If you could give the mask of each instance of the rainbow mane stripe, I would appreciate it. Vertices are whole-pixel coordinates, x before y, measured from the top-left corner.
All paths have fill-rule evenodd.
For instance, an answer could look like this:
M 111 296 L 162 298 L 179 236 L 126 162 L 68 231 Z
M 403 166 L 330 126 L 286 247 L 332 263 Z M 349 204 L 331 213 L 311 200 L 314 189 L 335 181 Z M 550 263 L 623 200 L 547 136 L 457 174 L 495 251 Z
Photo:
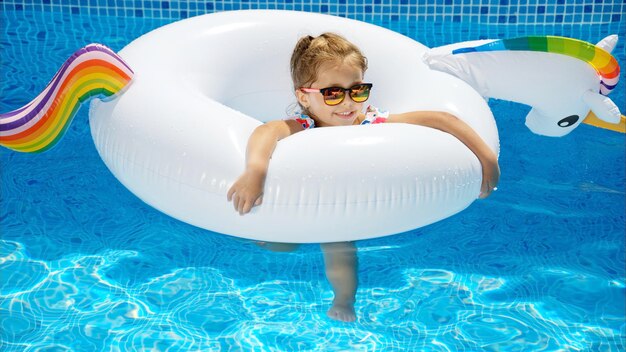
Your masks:
M 96 96 L 110 97 L 124 88 L 131 80 L 133 76 L 133 71 L 119 56 L 110 49 L 100 44 L 90 44 L 75 52 L 63 65 L 58 71 L 42 93 L 24 107 L 8 113 L 0 114 L 0 145 L 21 152 L 42 152 L 51 148 L 59 141 L 66 131 L 81 104 L 90 98 Z
M 465 48 L 460 48 L 453 51 L 452 54 L 459 54 L 475 52 L 500 51 L 529 51 L 553 53 L 565 55 L 579 59 L 588 63 L 596 70 L 601 77 L 600 93 L 607 96 L 615 87 L 619 80 L 620 68 L 616 59 L 609 53 L 603 49 L 587 42 L 570 38 L 555 36 L 530 36 L 501 40 L 497 40 L 480 46 Z

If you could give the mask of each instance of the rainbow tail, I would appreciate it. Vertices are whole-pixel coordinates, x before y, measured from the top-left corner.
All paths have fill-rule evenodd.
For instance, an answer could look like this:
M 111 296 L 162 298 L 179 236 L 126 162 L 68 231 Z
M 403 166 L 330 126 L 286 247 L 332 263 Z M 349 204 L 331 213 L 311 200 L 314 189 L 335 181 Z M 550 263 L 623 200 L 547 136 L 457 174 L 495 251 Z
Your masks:
M 14 111 L 0 115 L 0 145 L 19 152 L 42 152 L 51 148 L 59 141 L 66 131 L 81 104 L 94 96 L 110 97 L 118 92 L 128 85 L 134 74 L 131 68 L 114 52 L 105 46 L 98 44 L 90 44 L 75 52 L 63 65 L 43 91 L 32 101 L 23 107 Z

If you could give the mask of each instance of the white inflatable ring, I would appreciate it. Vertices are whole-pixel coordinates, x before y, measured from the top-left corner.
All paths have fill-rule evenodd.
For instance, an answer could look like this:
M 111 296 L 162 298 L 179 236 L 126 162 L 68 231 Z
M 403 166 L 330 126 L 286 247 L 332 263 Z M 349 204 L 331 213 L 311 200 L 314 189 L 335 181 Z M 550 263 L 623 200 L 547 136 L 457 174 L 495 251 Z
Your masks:
M 90 112 L 90 125 L 97 150 L 113 174 L 130 190 L 148 204 L 182 221 L 216 232 L 257 240 L 300 243 L 345 241 L 372 238 L 410 230 L 441 220 L 464 209 L 476 199 L 480 191 L 481 166 L 474 154 L 455 138 L 440 131 L 418 126 L 399 124 L 320 128 L 299 133 L 279 142 L 271 161 L 262 205 L 241 217 L 226 199 L 227 190 L 244 170 L 247 139 L 254 129 L 266 120 L 287 118 L 286 110 L 295 103 L 289 72 L 289 58 L 297 39 L 303 35 L 332 31 L 343 35 L 361 48 L 370 63 L 365 80 L 375 83 L 370 104 L 395 113 L 417 110 L 438 110 L 450 112 L 468 122 L 497 153 L 499 142 L 494 119 L 484 99 L 465 83 L 454 77 L 428 69 L 420 60 L 427 47 L 411 39 L 380 27 L 348 19 L 317 14 L 281 11 L 238 11 L 212 14 L 189 19 L 159 28 L 133 41 L 119 53 L 135 72 L 134 81 L 123 94 L 109 102 L 93 100 Z

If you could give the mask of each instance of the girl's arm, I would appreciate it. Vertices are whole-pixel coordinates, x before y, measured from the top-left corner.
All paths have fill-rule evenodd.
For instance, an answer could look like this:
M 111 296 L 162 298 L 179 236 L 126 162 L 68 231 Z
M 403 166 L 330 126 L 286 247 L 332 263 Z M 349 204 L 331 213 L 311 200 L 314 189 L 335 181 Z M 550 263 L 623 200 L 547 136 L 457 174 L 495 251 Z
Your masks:
M 395 123 L 409 123 L 437 129 L 449 133 L 458 139 L 468 147 L 478 158 L 481 163 L 483 176 L 481 188 L 480 198 L 487 198 L 498 184 L 500 173 L 497 157 L 477 133 L 467 124 L 453 115 L 445 112 L 427 111 L 416 111 L 407 113 L 390 115 L 386 122 Z
M 293 134 L 303 130 L 302 124 L 294 120 L 277 120 L 268 122 L 256 128 L 248 140 L 246 156 L 246 168 L 244 172 L 228 191 L 227 196 L 228 201 L 232 201 L 236 211 L 243 215 L 249 212 L 253 206 L 260 205 L 262 201 L 262 196 L 270 158 L 276 146 L 278 141 Z

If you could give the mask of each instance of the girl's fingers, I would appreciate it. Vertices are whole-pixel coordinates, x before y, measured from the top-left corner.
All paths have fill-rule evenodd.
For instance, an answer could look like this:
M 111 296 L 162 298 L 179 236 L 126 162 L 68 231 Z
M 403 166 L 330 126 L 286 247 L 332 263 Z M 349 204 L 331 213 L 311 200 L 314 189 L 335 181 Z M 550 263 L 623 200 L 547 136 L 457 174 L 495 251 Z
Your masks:
M 237 189 L 234 184 L 227 193 L 227 200 L 233 202 L 233 208 L 242 215 L 249 213 L 252 207 L 260 205 L 262 202 L 262 195 L 253 200 L 247 195 L 245 190 Z
M 252 206 L 253 203 L 251 201 L 247 200 L 244 205 L 243 208 L 243 214 L 247 214 L 251 210 Z
M 234 206 L 236 211 L 240 212 L 240 210 L 243 205 L 244 200 L 242 196 L 241 195 L 237 193 L 234 197 Z
M 479 198 L 482 199 L 487 198 L 491 193 L 497 189 L 498 188 L 493 185 L 497 185 L 497 179 L 496 182 L 488 182 L 482 186 L 481 187 L 481 191 L 479 195 Z
M 237 210 L 238 198 L 236 194 L 235 195 L 235 196 L 232 201 L 233 201 L 233 205 L 235 210 Z
M 245 197 L 241 197 L 239 200 L 237 210 L 240 214 L 241 215 L 243 215 L 243 211 L 246 201 Z
M 481 189 L 479 196 L 479 199 L 483 199 L 485 198 L 489 195 L 490 191 L 490 185 L 488 181 L 486 184 L 482 184 Z
M 238 205 L 237 211 L 238 211 L 240 215 L 243 215 L 243 207 L 245 203 L 245 200 L 243 199 L 241 199 Z
M 240 201 L 239 206 L 239 211 L 240 215 L 242 215 L 246 214 L 249 210 L 248 211 L 250 201 L 246 198 L 242 198 Z

